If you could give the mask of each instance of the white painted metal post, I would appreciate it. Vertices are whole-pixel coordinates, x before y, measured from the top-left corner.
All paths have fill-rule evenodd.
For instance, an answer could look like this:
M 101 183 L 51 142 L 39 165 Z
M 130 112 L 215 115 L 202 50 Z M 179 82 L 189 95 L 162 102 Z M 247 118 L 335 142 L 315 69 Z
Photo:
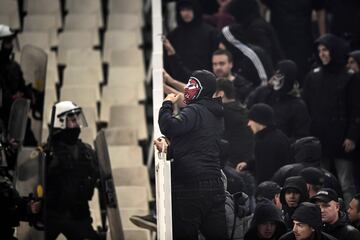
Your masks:
M 157 150 L 155 150 L 155 163 L 156 191 L 157 213 L 157 232 L 158 240 L 172 240 L 172 226 L 171 181 L 171 173 L 170 162 L 166 160 L 166 157 L 164 153 L 158 154 Z M 152 0 L 152 41 L 153 45 L 152 60 L 153 94 L 153 109 L 154 137 L 158 137 L 161 136 L 158 124 L 158 113 L 163 101 L 163 49 L 161 37 L 162 37 L 162 15 L 161 0 Z

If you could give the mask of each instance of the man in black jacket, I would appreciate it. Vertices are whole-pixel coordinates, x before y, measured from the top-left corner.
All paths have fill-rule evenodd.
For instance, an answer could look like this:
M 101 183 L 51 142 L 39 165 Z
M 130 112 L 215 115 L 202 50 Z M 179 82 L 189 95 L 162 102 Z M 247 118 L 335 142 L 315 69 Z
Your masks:
M 173 115 L 173 104 L 179 99 L 179 95 L 170 94 L 165 98 L 162 106 L 159 112 L 159 126 L 161 131 L 170 141 L 169 157 L 175 159 L 172 163 L 172 191 L 173 223 L 173 233 L 174 239 L 198 239 L 198 230 L 208 239 L 225 239 L 227 235 L 225 215 L 225 193 L 220 171 L 220 141 L 222 133 L 222 117 L 223 111 L 221 103 L 218 99 L 213 99 L 212 97 L 216 90 L 216 78 L 211 72 L 204 70 L 198 70 L 193 73 L 185 87 L 184 95 L 187 106 L 182 109 L 178 114 Z
M 244 240 L 251 240 L 272 239 L 277 239 L 286 232 L 286 227 L 281 217 L 281 213 L 269 199 L 264 199 L 259 202 L 255 209 L 254 215 L 249 229 L 245 235 Z
M 309 135 L 310 125 L 310 118 L 305 102 L 301 99 L 297 86 L 296 88 L 297 80 L 297 67 L 296 63 L 290 60 L 282 60 L 277 63 L 274 74 L 265 86 L 260 86 L 251 93 L 246 100 L 246 105 L 250 108 L 253 104 L 262 102 L 271 106 L 274 111 L 275 122 L 278 128 L 281 130 L 293 141 Z
M 358 79 L 355 74 L 351 73 L 346 69 L 347 45 L 343 40 L 333 35 L 329 34 L 319 38 L 316 42 L 316 53 L 320 67 L 313 69 L 308 75 L 304 85 L 303 93 L 303 97 L 306 103 L 312 120 L 310 130 L 312 135 L 316 137 L 321 141 L 323 153 L 323 159 L 322 163 L 328 170 L 336 172 L 343 192 L 346 205 L 350 202 L 351 198 L 356 192 L 353 174 L 353 163 L 350 159 L 350 155 L 354 150 L 359 136 L 360 108 L 359 88 L 357 83 Z
M 322 188 L 311 200 L 320 206 L 321 211 L 322 223 L 323 221 L 322 231 L 331 235 L 341 240 L 356 240 L 360 239 L 360 233 L 357 229 L 352 226 L 348 224 L 346 214 L 340 211 L 340 207 L 339 205 L 337 193 L 333 190 L 328 188 Z
M 254 149 L 255 161 L 242 162 L 237 165 L 238 172 L 248 167 L 249 170 L 255 170 L 255 177 L 258 183 L 271 179 L 272 175 L 282 166 L 291 162 L 291 151 L 289 139 L 287 138 L 285 134 L 275 127 L 274 120 L 274 114 L 272 108 L 268 105 L 261 103 L 254 105 L 249 111 L 248 117 L 249 119 L 249 125 L 255 136 L 255 151 Z
M 288 229 L 292 229 L 293 225 L 292 216 L 294 212 L 302 202 L 308 201 L 309 198 L 307 190 L 307 186 L 305 180 L 300 176 L 293 176 L 295 177 L 291 177 L 287 178 L 283 187 L 280 194 L 280 200 L 282 204 L 283 216 L 286 225 L 287 225 Z
M 322 223 L 321 218 L 321 212 L 319 207 L 312 203 L 304 202 L 296 209 L 292 217 L 294 224 L 292 231 L 285 234 L 279 239 L 282 240 L 335 240 L 337 239 L 321 231 L 321 227 Z

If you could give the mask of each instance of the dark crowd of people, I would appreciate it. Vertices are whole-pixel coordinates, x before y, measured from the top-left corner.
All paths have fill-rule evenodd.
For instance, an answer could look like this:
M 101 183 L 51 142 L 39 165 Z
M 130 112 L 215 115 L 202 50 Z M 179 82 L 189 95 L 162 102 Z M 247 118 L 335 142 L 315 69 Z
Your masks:
M 294 239 L 298 240 L 325 239 L 360 239 L 359 166 L 360 102 L 360 2 L 354 1 L 309 0 L 303 1 L 268 0 L 217 0 L 213 8 L 209 1 L 181 0 L 176 2 L 176 13 L 177 27 L 171 30 L 163 37 L 164 51 L 164 91 L 167 95 L 159 112 L 159 125 L 163 137 L 155 140 L 154 144 L 160 150 L 166 147 L 168 158 L 172 160 L 173 239 Z

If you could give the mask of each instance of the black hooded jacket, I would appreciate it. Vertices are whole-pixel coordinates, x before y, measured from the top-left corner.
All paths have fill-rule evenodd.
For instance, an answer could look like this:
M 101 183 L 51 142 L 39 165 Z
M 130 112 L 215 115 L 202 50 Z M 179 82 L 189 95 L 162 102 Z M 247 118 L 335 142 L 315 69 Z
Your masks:
M 251 220 L 251 225 L 249 229 L 245 235 L 244 240 L 256 240 L 260 239 L 257 234 L 257 229 L 258 225 L 263 223 L 270 222 L 275 222 L 277 226 L 276 225 L 276 230 L 273 237 L 270 239 L 277 239 L 281 236 L 286 232 L 286 227 L 282 219 L 281 218 L 281 214 L 280 210 L 278 210 L 272 202 L 266 199 L 264 199 L 256 206 L 252 221 Z
M 312 236 L 308 239 L 306 240 L 338 240 L 337 238 L 333 237 L 330 235 L 320 231 L 315 231 Z M 295 235 L 293 231 L 292 231 L 283 235 L 279 240 L 296 240 L 296 239 Z
M 294 176 L 296 177 L 291 177 L 287 178 L 282 189 L 280 193 L 280 201 L 282 205 L 282 206 L 284 221 L 288 228 L 291 229 L 293 225 L 292 216 L 297 207 L 293 208 L 294 207 L 288 207 L 287 202 L 286 204 L 285 194 L 288 189 L 295 189 L 300 193 L 300 197 L 298 205 L 303 202 L 308 201 L 309 197 L 305 180 L 302 177 L 298 176 Z
M 255 88 L 260 85 L 262 81 L 266 80 L 272 75 L 273 71 L 273 65 L 270 57 L 268 53 L 262 48 L 258 46 L 247 41 L 245 37 L 241 26 L 237 24 L 234 24 L 223 28 L 221 33 L 219 37 L 220 42 L 225 46 L 227 50 L 231 52 L 233 56 L 233 67 L 234 73 L 238 74 L 242 76 L 247 80 L 252 83 L 252 88 Z M 244 48 L 240 48 L 230 41 L 228 36 L 224 33 L 226 28 L 237 42 L 238 41 L 246 47 Z M 250 50 L 254 54 L 248 54 Z
M 265 50 L 270 57 L 273 64 L 284 58 L 283 53 L 276 34 L 272 26 L 263 19 L 260 15 L 260 9 L 258 4 L 256 0 L 232 0 L 227 6 L 227 11 L 232 15 L 233 15 L 239 25 L 237 27 L 242 29 L 243 34 L 242 34 L 245 41 L 247 43 L 258 46 Z
M 159 113 L 159 124 L 161 132 L 170 139 L 171 143 L 170 145 L 174 160 L 172 164 L 172 177 L 173 183 L 178 183 L 189 182 L 201 179 L 208 179 L 220 177 L 220 143 L 223 127 L 222 117 L 223 115 L 223 107 L 218 99 L 203 98 L 193 101 L 181 110 L 177 115 L 173 116 L 172 111 L 172 103 L 169 101 L 164 101 Z
M 337 222 L 333 224 L 324 224 L 322 228 L 322 231 L 331 235 L 339 240 L 356 240 L 360 239 L 360 233 L 357 229 L 352 226 L 348 224 L 347 218 L 345 213 L 341 212 L 339 214 L 339 218 Z
M 333 157 L 348 157 L 342 145 L 345 139 L 350 139 L 356 143 L 359 136 L 360 110 L 360 101 L 359 88 L 357 82 L 358 80 L 356 75 L 349 72 L 345 67 L 347 54 L 347 45 L 343 40 L 331 34 L 327 34 L 316 41 L 316 48 L 315 52 L 317 55 L 317 47 L 322 44 L 329 50 L 331 59 L 330 63 L 326 65 L 322 65 L 319 59 L 320 67 L 316 68 L 309 73 L 305 82 L 303 90 L 303 97 L 307 105 L 312 120 L 311 127 L 311 134 L 320 139 L 323 147 L 323 155 Z
M 176 52 L 176 56 L 169 57 L 171 58 L 179 57 L 178 58 L 190 72 L 199 69 L 205 69 L 211 71 L 212 67 L 211 62 L 212 53 L 217 49 L 217 36 L 218 34 L 216 30 L 202 21 L 201 10 L 200 6 L 196 0 L 182 0 L 177 3 L 177 17 L 178 27 L 169 33 L 167 37 L 173 46 Z M 168 63 L 167 70 L 174 78 L 184 82 L 188 79 L 189 76 L 185 76 L 183 71 L 178 72 L 177 69 L 179 60 L 174 61 L 168 58 L 165 63 Z M 194 13 L 194 18 L 192 22 L 186 23 L 180 18 L 180 7 L 184 6 L 184 5 L 192 8 Z
M 274 90 L 271 85 L 261 86 L 254 90 L 248 97 L 245 104 L 249 107 L 257 103 L 265 103 L 273 107 L 276 126 L 281 130 L 293 141 L 299 138 L 304 137 L 309 135 L 310 119 L 306 105 L 303 100 L 299 97 L 294 88 L 294 84 L 296 83 L 297 75 L 297 68 L 295 63 L 290 60 L 281 60 L 276 67 L 276 73 L 280 73 L 285 77 L 280 81 L 279 88 L 280 89 Z

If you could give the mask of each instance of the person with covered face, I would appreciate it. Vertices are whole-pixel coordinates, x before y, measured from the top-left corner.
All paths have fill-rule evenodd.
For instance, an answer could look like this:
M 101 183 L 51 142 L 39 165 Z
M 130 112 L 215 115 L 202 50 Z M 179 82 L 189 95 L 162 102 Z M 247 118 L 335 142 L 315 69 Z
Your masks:
M 303 97 L 307 105 L 311 119 L 310 133 L 321 141 L 323 154 L 322 165 L 329 170 L 335 172 L 337 175 L 343 192 L 346 205 L 350 202 L 351 198 L 356 192 L 353 173 L 353 163 L 351 159 L 351 154 L 355 149 L 357 144 L 356 142 L 359 136 L 360 110 L 360 99 L 358 83 L 358 77 L 346 68 L 347 53 L 348 47 L 345 41 L 331 34 L 327 34 L 316 41 L 315 46 L 315 54 L 317 58 L 319 66 L 311 71 L 306 78 L 303 90 Z
M 190 76 L 190 73 L 198 69 L 202 69 L 211 70 L 211 60 L 212 54 L 217 48 L 217 33 L 216 29 L 203 22 L 201 7 L 197 0 L 182 0 L 177 2 L 176 6 L 176 10 L 178 27 L 167 34 L 167 39 L 174 49 L 176 54 L 167 50 L 167 54 L 165 60 L 165 68 L 168 73 L 176 79 L 182 82 L 186 82 Z M 189 74 L 178 69 L 178 64 L 179 60 L 187 68 L 190 70 Z
M 306 105 L 300 97 L 299 91 L 296 87 L 297 81 L 297 64 L 291 60 L 283 60 L 277 63 L 275 73 L 268 82 L 267 85 L 259 87 L 250 94 L 246 101 L 247 106 L 250 107 L 256 103 L 262 102 L 271 106 L 274 110 L 275 122 L 279 129 L 280 129 L 290 138 L 294 141 L 298 139 L 309 135 L 310 119 Z
M 282 204 L 282 207 L 284 220 L 286 224 L 289 229 L 292 229 L 293 225 L 292 216 L 297 208 L 299 207 L 300 203 L 307 201 L 308 201 L 309 197 L 305 180 L 300 176 L 293 176 L 295 177 L 290 177 L 286 179 L 285 183 L 280 193 L 280 200 Z
M 164 100 L 159 112 L 159 126 L 162 134 L 170 140 L 168 152 L 168 157 L 174 159 L 172 163 L 172 209 L 173 219 L 173 239 L 198 239 L 199 230 L 206 239 L 222 240 L 227 238 L 227 232 L 225 216 L 225 193 L 220 170 L 220 142 L 223 130 L 223 108 L 220 100 L 212 98 L 216 90 L 216 76 L 210 72 L 205 70 L 198 70 L 193 72 L 184 90 L 184 96 L 186 104 L 177 114 L 173 114 L 174 105 L 179 99 L 179 94 L 169 94 Z
M 244 240 L 261 240 L 265 239 L 272 240 L 276 240 L 286 232 L 286 227 L 281 217 L 281 213 L 270 200 L 266 199 L 262 199 L 258 204 L 255 209 L 252 221 L 249 229 L 245 235 Z
M 292 217 L 294 225 L 293 230 L 283 235 L 280 240 L 335 240 L 337 239 L 332 236 L 321 231 L 322 222 L 321 219 L 321 213 L 320 209 L 316 204 L 305 202 L 300 204 L 300 205 L 295 211 Z

